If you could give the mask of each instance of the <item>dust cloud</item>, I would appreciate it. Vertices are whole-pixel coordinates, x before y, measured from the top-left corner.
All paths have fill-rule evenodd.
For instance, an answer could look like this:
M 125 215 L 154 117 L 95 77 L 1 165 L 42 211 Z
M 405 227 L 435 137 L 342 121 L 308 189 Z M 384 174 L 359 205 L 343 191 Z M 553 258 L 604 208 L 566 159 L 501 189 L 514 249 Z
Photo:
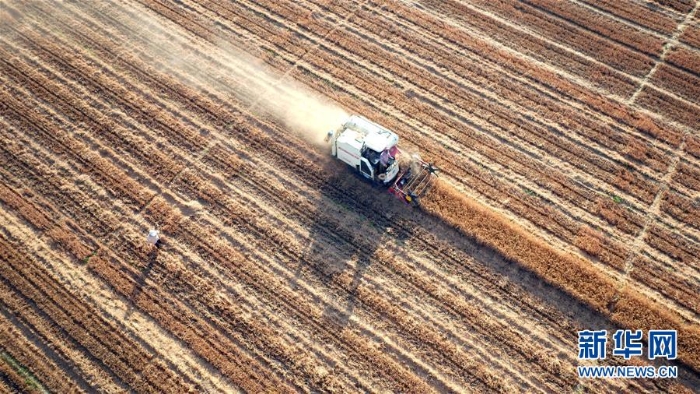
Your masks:
M 181 81 L 206 94 L 213 93 L 225 99 L 233 99 L 238 102 L 238 106 L 262 118 L 272 121 L 317 147 L 324 146 L 324 139 L 328 131 L 338 128 L 349 115 L 337 104 L 313 92 L 286 74 L 281 74 L 258 59 L 228 42 L 216 37 L 210 37 L 207 43 L 202 40 L 192 41 L 193 37 L 180 26 L 157 16 L 145 9 L 139 9 L 140 5 L 110 5 L 110 7 L 93 6 L 93 11 L 109 14 L 130 15 L 127 19 L 119 18 L 126 26 L 116 26 L 123 40 L 121 46 L 126 54 L 134 47 L 146 48 L 145 53 L 133 54 L 153 65 L 156 70 L 178 76 Z
M 285 130 L 289 130 L 315 146 L 324 146 L 324 139 L 328 131 L 338 128 L 349 116 L 339 105 L 313 92 L 308 88 L 297 82 L 290 75 L 282 75 L 271 69 L 259 59 L 223 43 L 219 43 L 217 47 L 220 51 L 217 55 L 218 59 L 227 67 L 226 79 L 237 84 L 217 87 L 231 93 L 248 106 L 248 110 L 264 118 L 271 118 L 283 124 Z
M 258 68 L 255 72 L 257 80 L 265 83 L 267 87 L 254 104 L 253 110 L 259 107 L 285 124 L 290 129 L 310 143 L 317 146 L 322 146 L 326 135 L 328 131 L 338 128 L 349 116 L 343 109 L 327 100 L 313 94 L 296 82 L 284 78 L 276 79 L 264 69 Z
M 35 19 L 48 29 L 70 41 L 69 31 L 85 31 L 87 21 L 99 20 L 100 37 L 112 42 L 116 48 L 114 57 L 107 56 L 100 59 L 111 65 L 115 57 L 128 61 L 133 59 L 144 63 L 148 72 L 167 74 L 204 96 L 214 96 L 224 102 L 233 103 L 236 108 L 277 124 L 283 130 L 295 134 L 316 147 L 325 147 L 324 139 L 328 131 L 338 128 L 349 116 L 341 107 L 294 80 L 288 71 L 295 67 L 290 65 L 282 74 L 241 48 L 244 47 L 261 58 L 265 52 L 243 35 L 235 41 L 223 40 L 224 34 L 212 33 L 204 39 L 196 37 L 182 26 L 172 22 L 137 3 L 115 2 L 97 2 L 79 3 L 55 1 L 49 3 L 31 0 L 24 2 L 16 2 L 9 11 L 0 7 L 0 26 L 5 37 L 10 38 L 6 31 L 11 26 L 17 25 L 25 18 Z M 222 27 L 204 18 L 198 22 L 210 32 L 221 31 Z M 50 9 L 50 19 L 33 11 L 31 6 L 37 4 L 46 9 Z M 89 51 L 97 57 L 104 55 Z M 91 26 L 85 33 L 90 34 Z

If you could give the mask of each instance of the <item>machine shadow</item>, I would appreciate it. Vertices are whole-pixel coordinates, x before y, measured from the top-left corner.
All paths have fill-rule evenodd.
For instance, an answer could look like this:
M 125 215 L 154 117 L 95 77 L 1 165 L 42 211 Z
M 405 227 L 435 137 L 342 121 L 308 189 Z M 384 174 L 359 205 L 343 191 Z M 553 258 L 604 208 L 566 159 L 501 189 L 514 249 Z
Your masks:
M 384 222 L 375 220 L 375 216 L 368 213 L 363 201 L 358 200 L 355 196 L 359 191 L 369 200 L 391 197 L 392 202 L 405 206 L 401 201 L 389 195 L 385 187 L 373 185 L 342 163 L 329 160 L 321 165 L 325 180 L 336 187 L 325 187 L 320 188 L 319 210 L 311 215 L 314 219 L 308 229 L 308 242 L 296 267 L 290 285 L 295 290 L 305 281 L 310 279 L 326 284 L 335 299 L 324 309 L 324 317 L 344 327 L 354 314 L 358 301 L 358 288 L 362 283 L 368 271 L 375 263 L 374 254 L 383 242 L 387 242 L 390 231 Z M 382 236 L 368 236 L 367 232 L 386 234 Z
M 461 233 L 441 220 L 405 203 L 387 192 L 386 187 L 375 187 L 342 163 L 330 161 L 321 166 L 327 186 L 321 188 L 321 197 L 330 208 L 316 212 L 315 219 L 309 228 L 308 245 L 304 250 L 302 259 L 298 262 L 292 286 L 298 286 L 302 275 L 310 275 L 330 288 L 343 288 L 337 294 L 336 306 L 328 306 L 324 311 L 324 317 L 344 327 L 349 323 L 358 306 L 358 288 L 367 278 L 368 272 L 376 263 L 374 253 L 384 243 L 402 245 L 409 241 L 422 244 L 421 235 L 431 234 L 439 250 L 449 250 L 457 252 L 450 254 L 464 257 L 448 261 L 450 268 L 469 275 L 477 275 L 485 269 L 491 279 L 477 278 L 490 286 L 484 292 L 492 291 L 495 286 L 500 287 L 506 295 L 511 288 L 526 293 L 535 303 L 543 305 L 542 309 L 562 320 L 561 327 L 565 327 L 566 333 L 570 338 L 572 353 L 577 349 L 577 330 L 594 329 L 605 329 L 612 330 L 619 328 L 606 317 L 568 293 L 548 283 L 542 278 L 515 262 L 508 260 L 497 251 Z M 680 367 L 678 381 L 691 387 L 700 383 L 700 376 L 683 364 L 672 362 Z M 399 248 L 393 256 L 397 259 L 411 259 L 409 255 Z M 365 228 L 372 228 L 382 236 L 370 237 L 362 233 Z M 329 216 L 333 217 L 335 224 L 326 220 Z

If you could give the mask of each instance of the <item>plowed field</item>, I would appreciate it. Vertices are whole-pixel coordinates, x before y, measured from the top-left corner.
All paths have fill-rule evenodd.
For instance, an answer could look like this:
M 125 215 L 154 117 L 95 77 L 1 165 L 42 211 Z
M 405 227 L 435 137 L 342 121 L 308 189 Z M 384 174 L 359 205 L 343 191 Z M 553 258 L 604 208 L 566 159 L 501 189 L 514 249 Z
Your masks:
M 278 1 L 136 0 L 91 2 L 0 1 L 0 390 L 5 391 L 95 392 L 546 392 L 695 391 L 700 385 L 700 2 L 685 0 L 532 0 Z M 331 157 L 319 139 L 347 114 L 358 113 L 399 133 L 403 150 L 418 153 L 441 168 L 439 181 L 418 210 L 365 182 Z M 677 379 L 578 379 L 577 330 L 678 329 L 679 360 L 652 364 L 678 366 Z M 599 365 L 644 365 L 648 359 L 609 357 Z M 159 228 L 164 243 L 158 250 L 145 243 L 149 228 Z

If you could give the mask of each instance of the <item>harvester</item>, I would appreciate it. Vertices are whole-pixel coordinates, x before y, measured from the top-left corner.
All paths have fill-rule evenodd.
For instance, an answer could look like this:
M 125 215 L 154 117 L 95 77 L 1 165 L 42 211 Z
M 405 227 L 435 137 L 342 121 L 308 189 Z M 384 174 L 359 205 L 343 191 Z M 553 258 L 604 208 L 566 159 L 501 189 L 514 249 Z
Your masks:
M 361 175 L 376 185 L 388 187 L 389 192 L 410 204 L 418 204 L 419 200 L 429 189 L 436 175 L 437 168 L 431 164 L 424 162 L 416 155 L 403 155 L 397 146 L 399 139 L 397 134 L 359 115 L 351 115 L 348 120 L 335 130 L 329 131 L 325 140 L 331 144 L 331 155 L 346 163 Z

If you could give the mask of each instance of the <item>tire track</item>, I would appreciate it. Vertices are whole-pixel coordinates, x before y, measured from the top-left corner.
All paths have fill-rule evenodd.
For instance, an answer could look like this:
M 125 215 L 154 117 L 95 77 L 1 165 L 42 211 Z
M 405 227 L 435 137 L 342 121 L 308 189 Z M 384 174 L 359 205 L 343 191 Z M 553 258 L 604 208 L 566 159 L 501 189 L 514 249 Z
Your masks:
M 567 226 L 569 227 L 563 227 L 563 229 L 571 228 L 571 226 Z M 569 230 L 564 230 L 567 231 Z M 541 209 L 540 207 L 539 209 Z
M 199 295 L 200 297 L 188 298 L 188 302 L 195 303 L 200 302 L 196 300 L 198 300 L 201 296 L 205 296 L 208 294 L 203 290 L 199 293 L 196 288 L 189 287 L 189 289 L 187 297 L 192 297 L 195 295 Z M 220 115 L 226 111 L 217 111 L 216 115 L 212 112 L 211 116 L 217 119 L 215 124 L 220 125 L 225 122 L 225 120 L 229 118 L 228 115 Z M 107 143 L 107 145 L 102 145 L 106 141 L 89 138 L 84 141 L 92 141 L 94 145 L 92 145 L 97 147 L 104 146 L 109 146 L 117 143 L 116 140 Z M 200 313 L 205 313 L 206 310 L 215 306 L 210 303 L 199 303 L 197 307 L 199 311 L 203 311 Z M 238 137 L 237 133 L 246 130 L 229 130 L 228 135 L 233 135 Z M 130 160 L 126 160 L 124 165 L 131 167 L 137 168 L 140 166 L 133 166 L 132 161 Z M 200 108 L 206 108 L 205 111 L 212 111 L 213 107 L 209 107 L 209 104 L 205 104 L 205 106 Z M 162 273 L 166 271 L 158 271 L 163 267 L 156 266 L 153 272 Z M 180 288 L 176 287 L 173 287 L 168 291 L 175 292 Z M 177 286 L 186 286 L 190 284 L 184 282 L 178 282 L 181 284 Z M 218 222 L 210 222 L 215 225 L 215 229 L 220 223 Z M 410 312 L 416 314 L 412 316 L 421 316 L 419 312 Z M 115 244 L 120 244 L 122 240 L 115 240 Z M 303 62 L 299 62 L 299 68 L 303 67 Z M 216 102 L 220 100 L 220 98 L 216 98 L 211 102 Z M 104 270 L 107 268 L 99 268 L 103 271 L 100 272 L 109 272 Z M 213 142 L 210 146 L 217 147 Z M 204 240 L 199 240 L 198 243 L 204 242 Z M 241 313 L 239 312 L 235 312 L 235 310 L 231 313 Z M 206 155 L 201 155 L 203 159 Z M 99 266 L 99 262 L 94 265 Z M 269 190 L 275 191 L 275 189 L 271 189 Z M 225 219 L 225 217 L 221 217 L 221 219 Z M 167 94 L 173 94 L 172 92 Z M 231 134 L 232 131 L 235 134 Z M 143 127 L 142 125 L 138 127 Z M 269 128 L 269 126 L 264 126 Z M 269 239 L 274 239 L 273 237 Z M 191 309 L 193 307 L 190 305 Z M 226 308 L 229 308 L 228 305 Z M 224 309 L 229 310 L 231 309 Z M 175 90 L 172 91 L 175 92 Z M 180 94 L 179 93 L 174 94 Z
M 633 105 L 639 95 L 649 82 L 656 72 L 661 64 L 664 64 L 666 56 L 671 49 L 678 44 L 679 37 L 680 37 L 687 26 L 690 22 L 700 6 L 700 2 L 696 1 L 695 6 L 688 12 L 683 20 L 678 25 L 672 36 L 670 38 L 663 46 L 661 53 L 651 69 L 642 80 L 638 88 L 628 100 L 628 104 Z M 664 93 L 668 94 L 665 90 Z
M 123 296 L 133 300 L 138 306 L 165 325 L 170 326 L 169 330 L 175 335 L 184 340 L 200 354 L 221 369 L 226 375 L 230 377 L 244 388 L 262 387 L 247 380 L 236 368 L 241 368 L 245 363 L 234 368 L 226 367 L 219 355 L 212 359 L 211 349 L 228 355 L 229 351 L 224 351 L 218 343 L 224 343 L 229 342 L 219 336 L 214 343 L 210 338 L 193 342 L 193 338 L 190 333 L 192 329 L 187 326 L 190 324 L 183 324 L 172 320 L 172 316 L 181 316 L 180 313 L 171 310 L 164 316 L 159 309 L 165 306 L 167 310 L 172 308 L 161 304 L 158 299 L 164 300 L 168 297 L 155 297 L 144 291 L 135 291 L 135 286 L 139 286 L 138 274 L 134 273 L 126 275 L 122 272 L 117 271 L 105 264 L 104 257 L 100 257 L 100 251 L 97 256 L 91 258 L 89 266 L 93 272 L 104 279 Z M 45 134 L 49 135 L 46 131 L 46 126 L 34 126 Z M 245 366 L 242 373 L 249 373 L 251 377 L 258 374 L 254 372 L 245 372 L 249 367 Z M 5 103 L 13 103 L 14 98 L 6 97 Z M 238 357 L 248 357 L 239 353 Z M 121 265 L 122 270 L 129 266 Z M 77 161 L 81 161 L 80 157 L 76 156 Z M 227 356 L 227 360 L 235 359 Z M 248 365 L 252 365 L 252 361 L 248 361 Z M 65 139 L 66 143 L 71 139 Z M 68 151 L 76 153 L 68 148 Z M 268 375 L 267 379 L 273 378 Z M 37 123 L 41 125 L 42 121 Z
M 30 230 L 22 231 L 19 223 L 15 222 L 8 228 L 12 229 L 11 237 L 28 249 L 27 253 L 33 256 L 49 256 L 42 259 L 42 263 L 51 267 L 53 273 L 59 276 L 62 284 L 71 291 L 81 291 L 80 296 L 85 300 L 91 300 L 92 307 L 102 309 L 101 315 L 106 319 L 114 322 L 132 338 L 151 353 L 155 353 L 157 348 L 169 367 L 177 371 L 181 376 L 185 376 L 192 382 L 200 381 L 199 385 L 195 386 L 198 390 L 216 391 L 233 390 L 232 386 L 222 386 L 221 381 L 225 379 L 209 366 L 203 365 L 194 359 L 188 350 L 167 340 L 168 335 L 158 326 L 156 322 L 146 316 L 137 313 L 132 315 L 129 322 L 123 322 L 124 313 L 127 309 L 124 299 L 115 299 L 113 293 L 105 291 L 105 287 L 98 284 L 96 279 L 84 270 L 47 251 L 44 247 L 30 241 L 33 235 Z M 85 391 L 92 391 L 86 384 L 81 387 Z M 66 379 L 53 379 L 48 383 L 64 381 Z M 73 375 L 74 379 L 80 383 L 80 375 Z M 5 217 L 6 223 L 12 222 L 9 218 Z M 50 353 L 51 349 L 47 349 L 44 353 Z M 203 376 L 208 372 L 210 376 Z M 63 389 L 57 391 L 67 391 Z

